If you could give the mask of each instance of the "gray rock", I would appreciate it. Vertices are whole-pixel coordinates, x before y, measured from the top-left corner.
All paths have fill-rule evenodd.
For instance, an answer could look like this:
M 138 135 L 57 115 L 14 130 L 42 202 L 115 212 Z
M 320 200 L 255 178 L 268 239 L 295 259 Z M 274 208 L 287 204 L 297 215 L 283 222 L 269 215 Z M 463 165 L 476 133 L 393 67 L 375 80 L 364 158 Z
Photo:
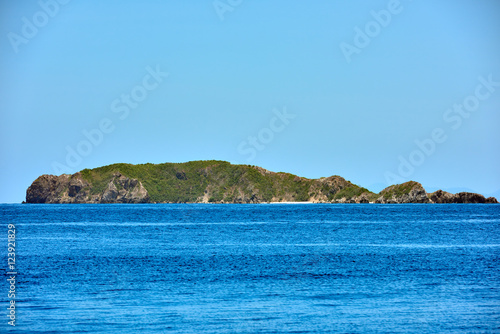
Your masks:
M 73 175 L 63 175 L 59 176 L 49 175 L 43 175 L 38 178 L 33 183 L 27 190 L 26 203 L 59 203 L 63 204 L 68 203 L 149 203 L 149 194 L 140 181 L 126 177 L 118 173 L 113 175 L 104 190 L 96 194 L 93 190 L 93 186 L 83 178 L 80 172 Z

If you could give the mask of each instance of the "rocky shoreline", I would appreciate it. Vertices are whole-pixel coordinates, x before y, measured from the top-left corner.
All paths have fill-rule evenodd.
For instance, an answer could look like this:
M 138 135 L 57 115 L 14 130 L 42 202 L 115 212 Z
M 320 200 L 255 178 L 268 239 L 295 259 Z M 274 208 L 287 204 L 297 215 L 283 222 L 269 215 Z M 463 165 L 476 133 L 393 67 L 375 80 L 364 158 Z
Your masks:
M 70 175 L 64 174 L 60 176 L 44 175 L 37 178 L 27 190 L 25 203 L 68 204 L 127 203 L 294 203 L 302 202 L 315 203 L 371 203 L 388 204 L 411 203 L 476 203 L 493 204 L 499 202 L 493 197 L 486 197 L 480 194 L 465 192 L 454 194 L 439 190 L 429 194 L 419 182 L 410 181 L 402 184 L 389 186 L 377 194 L 353 184 L 339 176 L 316 179 L 308 179 L 285 173 L 274 173 L 260 167 L 243 165 L 232 165 L 226 162 L 210 161 L 179 164 L 143 165 L 134 165 L 116 164 L 92 170 L 86 170 Z

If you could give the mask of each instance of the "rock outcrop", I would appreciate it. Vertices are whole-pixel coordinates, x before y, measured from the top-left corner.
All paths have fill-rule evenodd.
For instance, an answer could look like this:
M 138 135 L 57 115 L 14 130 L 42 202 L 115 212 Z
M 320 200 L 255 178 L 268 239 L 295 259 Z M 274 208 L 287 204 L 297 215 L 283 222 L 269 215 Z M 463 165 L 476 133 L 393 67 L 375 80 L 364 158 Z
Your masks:
M 453 194 L 441 190 L 428 194 L 420 183 L 412 181 L 388 187 L 376 194 L 339 176 L 333 176 L 316 179 L 310 179 L 287 173 L 276 173 L 257 166 L 241 165 L 234 165 L 226 161 L 195 161 L 186 163 L 146 164 L 142 165 L 116 164 L 93 169 L 86 169 L 72 175 L 43 175 L 36 179 L 26 192 L 26 203 L 254 203 L 287 202 L 340 203 L 375 203 L 388 204 L 411 203 L 498 203 L 494 197 L 486 198 L 479 194 L 464 192 Z
M 497 204 L 499 203 L 497 199 L 494 197 L 488 197 L 487 199 L 486 197 L 486 202 L 484 203 L 489 204 Z
M 421 184 L 414 181 L 410 181 L 405 183 L 397 185 L 390 186 L 384 189 L 380 192 L 380 196 L 376 199 L 376 203 L 418 203 L 429 203 L 430 201 L 425 190 Z
M 26 198 L 26 203 L 45 203 L 49 204 L 86 203 L 145 203 L 149 202 L 149 198 L 147 190 L 143 187 L 142 183 L 135 179 L 131 179 L 118 173 L 113 176 L 106 185 L 104 189 L 100 190 L 82 177 L 81 173 L 77 173 L 73 175 L 63 175 L 59 176 L 49 175 L 42 175 L 28 188 Z
M 443 190 L 439 190 L 435 192 L 428 195 L 432 203 L 484 203 L 493 204 L 499 202 L 493 197 L 485 198 L 483 195 L 475 193 L 465 192 L 461 192 L 456 194 L 452 194 Z

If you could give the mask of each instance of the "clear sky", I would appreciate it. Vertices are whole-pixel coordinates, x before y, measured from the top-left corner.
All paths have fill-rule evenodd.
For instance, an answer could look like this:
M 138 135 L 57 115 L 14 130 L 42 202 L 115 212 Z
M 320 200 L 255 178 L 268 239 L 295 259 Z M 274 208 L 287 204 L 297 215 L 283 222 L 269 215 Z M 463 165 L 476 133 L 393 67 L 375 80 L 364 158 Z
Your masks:
M 40 175 L 66 173 L 116 163 L 156 163 L 216 159 L 236 163 L 258 165 L 273 171 L 284 171 L 311 178 L 338 175 L 377 192 L 389 184 L 413 180 L 420 182 L 428 189 L 467 190 L 500 195 L 500 2 L 495 0 L 308 1 L 220 0 L 188 1 L 78 0 L 0 1 L 0 203 L 21 202 L 29 185 Z

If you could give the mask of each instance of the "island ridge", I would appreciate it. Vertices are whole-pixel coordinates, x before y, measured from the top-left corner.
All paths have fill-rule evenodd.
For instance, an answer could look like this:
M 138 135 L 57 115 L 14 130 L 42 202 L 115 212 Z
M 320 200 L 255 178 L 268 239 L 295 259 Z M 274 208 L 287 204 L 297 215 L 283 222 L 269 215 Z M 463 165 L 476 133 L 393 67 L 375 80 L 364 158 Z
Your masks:
M 389 186 L 377 194 L 350 182 L 339 176 L 324 177 L 317 179 L 310 179 L 283 172 L 272 172 L 260 167 L 247 165 L 236 165 L 223 161 L 210 160 L 181 163 L 145 164 L 136 165 L 120 163 L 93 169 L 85 169 L 72 175 L 64 174 L 59 176 L 43 175 L 37 178 L 27 190 L 26 203 L 45 203 L 49 204 L 82 203 L 256 203 L 289 202 L 334 203 L 499 203 L 494 197 L 487 198 L 479 194 L 464 192 L 453 194 L 440 190 L 428 194 L 420 183 L 411 181 L 402 184 Z

